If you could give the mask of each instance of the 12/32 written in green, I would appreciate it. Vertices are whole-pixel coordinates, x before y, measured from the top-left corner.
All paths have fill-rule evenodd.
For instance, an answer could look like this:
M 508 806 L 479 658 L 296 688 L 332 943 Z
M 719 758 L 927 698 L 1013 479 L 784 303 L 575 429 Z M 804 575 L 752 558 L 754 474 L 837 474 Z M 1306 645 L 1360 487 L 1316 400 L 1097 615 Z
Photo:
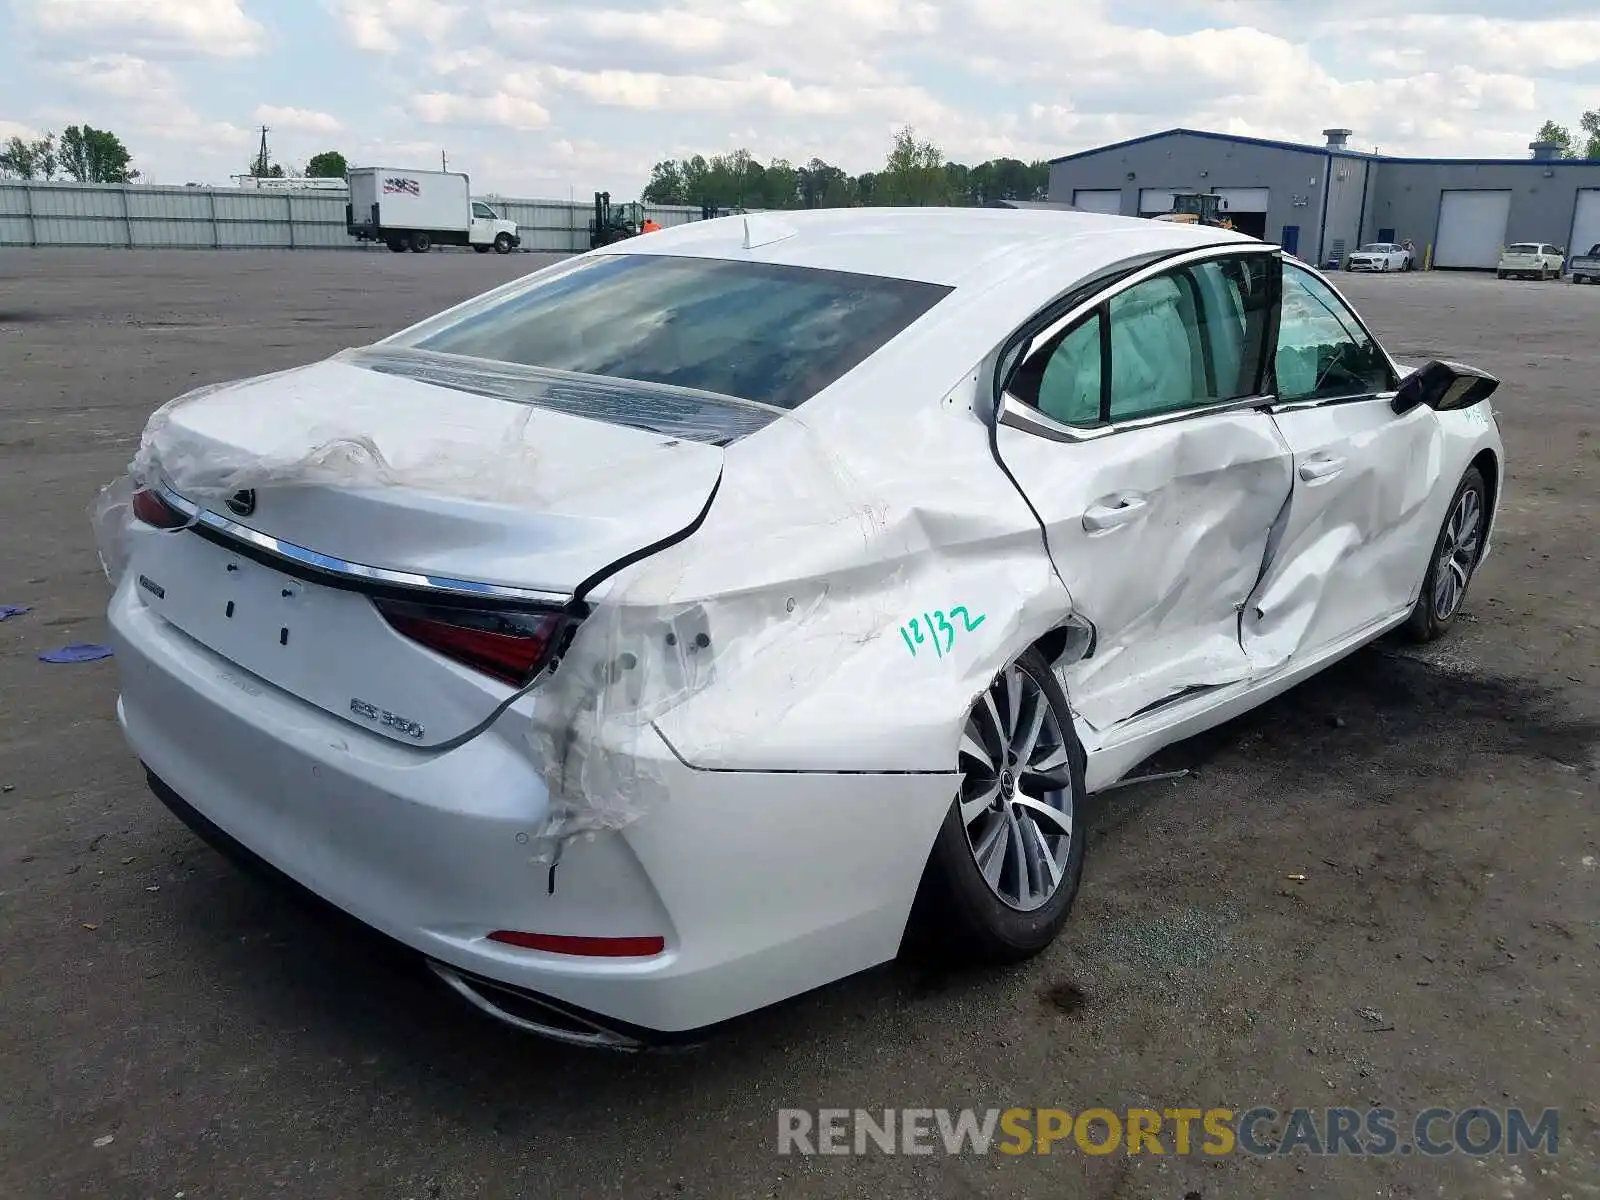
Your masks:
M 916 657 L 920 647 L 925 648 L 930 645 L 936 656 L 941 658 L 953 648 L 959 632 L 973 632 L 986 620 L 986 614 L 972 615 L 967 606 L 956 606 L 948 610 L 933 610 L 912 618 L 900 627 L 899 631 L 910 653 Z

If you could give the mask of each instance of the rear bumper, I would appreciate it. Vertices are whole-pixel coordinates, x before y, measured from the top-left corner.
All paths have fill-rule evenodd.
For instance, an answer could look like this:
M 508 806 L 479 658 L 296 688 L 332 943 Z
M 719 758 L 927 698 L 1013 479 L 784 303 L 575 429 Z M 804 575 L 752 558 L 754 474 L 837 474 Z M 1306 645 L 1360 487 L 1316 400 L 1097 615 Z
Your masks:
M 128 576 L 112 601 L 110 617 L 122 680 L 117 712 L 127 739 L 171 807 L 178 800 L 228 841 L 355 918 L 463 977 L 602 1019 L 608 1027 L 680 1034 L 710 1026 L 894 958 L 928 852 L 953 792 L 951 776 L 717 772 L 686 768 L 653 733 L 637 751 L 668 798 L 627 829 L 570 845 L 554 873 L 533 854 L 549 800 L 521 733 L 515 708 L 481 736 L 442 755 L 404 747 L 315 708 L 244 672 L 174 629 L 139 600 Z M 662 935 L 667 949 L 652 958 L 594 959 L 525 950 L 486 940 L 495 929 L 591 936 Z

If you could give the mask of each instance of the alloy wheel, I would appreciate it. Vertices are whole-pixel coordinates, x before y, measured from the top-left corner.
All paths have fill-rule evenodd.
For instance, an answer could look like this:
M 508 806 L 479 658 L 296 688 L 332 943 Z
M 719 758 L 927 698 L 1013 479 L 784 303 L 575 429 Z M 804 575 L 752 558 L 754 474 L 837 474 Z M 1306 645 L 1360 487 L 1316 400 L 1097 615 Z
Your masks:
M 1076 801 L 1067 744 L 1053 705 L 1037 681 L 1018 664 L 1011 664 L 970 710 L 960 746 L 960 817 L 976 866 L 991 890 L 1005 904 L 1020 911 L 1031 911 L 1045 905 L 1063 883 L 1074 837 Z
M 1459 497 L 1446 524 L 1435 575 L 1433 603 L 1435 617 L 1441 622 L 1452 617 L 1461 603 L 1477 560 L 1482 533 L 1483 515 L 1482 499 L 1476 487 L 1468 487 Z

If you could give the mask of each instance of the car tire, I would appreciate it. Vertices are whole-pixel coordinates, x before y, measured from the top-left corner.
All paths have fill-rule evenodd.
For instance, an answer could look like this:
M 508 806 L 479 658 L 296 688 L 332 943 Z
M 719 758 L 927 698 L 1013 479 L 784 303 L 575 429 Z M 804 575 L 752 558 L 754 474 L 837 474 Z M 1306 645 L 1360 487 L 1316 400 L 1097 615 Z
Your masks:
M 473 244 L 472 248 L 476 253 L 483 254 L 488 253 L 492 248 L 495 248 L 488 244 Z
M 403 253 L 407 251 L 408 245 L 405 238 L 396 236 L 387 239 L 386 244 L 389 250 L 395 253 Z
M 1481 472 L 1475 467 L 1467 469 L 1452 497 L 1431 555 L 1420 593 L 1404 628 L 1409 637 L 1418 642 L 1430 642 L 1442 636 L 1453 625 L 1484 549 L 1489 517 L 1486 482 Z
M 513 248 L 511 236 L 505 232 L 497 235 L 494 240 L 493 247 L 494 251 L 499 254 L 509 254 Z
M 409 248 L 413 253 L 422 254 L 428 253 L 432 247 L 432 238 L 426 233 L 418 232 L 410 235 Z
M 1508 276 L 1507 272 L 1497 270 L 1496 275 L 1498 280 L 1505 280 Z
M 920 885 L 908 935 L 910 943 L 943 959 L 966 963 L 1007 963 L 1025 960 L 1047 947 L 1067 920 L 1081 880 L 1085 846 L 1084 755 L 1063 690 L 1042 655 L 1031 649 L 1004 670 L 971 706 L 956 759 L 961 773 L 956 795 L 938 832 Z M 1016 753 L 1032 731 L 1033 745 L 1020 762 Z M 1030 763 L 1040 771 L 1020 769 Z

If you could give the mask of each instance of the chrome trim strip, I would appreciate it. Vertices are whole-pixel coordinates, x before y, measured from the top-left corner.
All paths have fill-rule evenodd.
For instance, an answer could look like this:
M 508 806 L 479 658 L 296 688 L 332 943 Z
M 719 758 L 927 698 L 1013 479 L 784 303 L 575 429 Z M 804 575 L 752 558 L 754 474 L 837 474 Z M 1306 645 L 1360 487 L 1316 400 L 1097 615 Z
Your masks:
M 567 1044 L 621 1051 L 637 1051 L 644 1048 L 644 1043 L 545 1003 L 517 988 L 516 995 L 525 1002 L 549 1009 L 551 1013 L 576 1023 L 589 1026 L 593 1032 L 582 1032 L 536 1022 L 507 1011 L 495 1004 L 465 980 L 453 969 L 437 960 L 429 959 L 428 964 L 433 973 L 453 990 L 483 1012 L 517 1029 Z
M 1273 415 L 1290 413 L 1298 411 L 1377 400 L 1392 402 L 1397 393 L 1393 389 L 1380 392 L 1372 392 L 1343 396 L 1314 399 L 1291 400 L 1274 403 L 1268 410 Z
M 1054 420 L 1007 392 L 1002 394 L 999 423 L 1058 443 L 1084 443 L 1119 433 L 1149 428 L 1212 415 L 1249 410 L 1265 410 L 1274 403 L 1275 397 L 1268 395 L 1245 397 L 1230 401 L 1192 407 L 1123 422 L 1081 428 L 1069 426 Z
M 190 527 L 202 525 L 215 534 L 300 567 L 340 579 L 472 598 L 540 602 L 563 606 L 572 599 L 569 594 L 517 587 L 375 567 L 332 556 L 265 534 L 222 516 L 190 501 L 161 481 L 155 486 L 165 500 L 190 520 Z

